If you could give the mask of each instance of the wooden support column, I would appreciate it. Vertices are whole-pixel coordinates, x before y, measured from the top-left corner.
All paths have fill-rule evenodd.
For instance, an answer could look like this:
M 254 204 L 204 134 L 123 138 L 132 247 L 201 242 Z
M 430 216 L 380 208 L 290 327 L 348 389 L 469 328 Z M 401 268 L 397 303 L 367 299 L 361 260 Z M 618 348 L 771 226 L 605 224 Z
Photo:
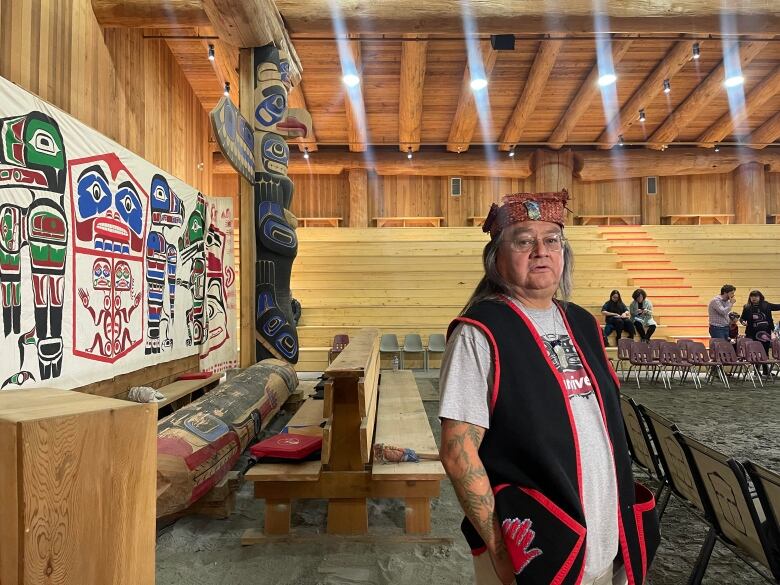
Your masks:
M 240 220 L 240 278 L 241 288 L 239 308 L 241 329 L 240 334 L 240 364 L 243 369 L 255 363 L 255 271 L 256 253 L 253 196 L 253 186 L 244 178 L 239 176 L 240 185 L 239 192 Z M 254 116 L 254 66 L 252 49 L 241 49 L 239 56 L 240 111 L 247 120 L 252 120 Z
M 660 212 L 661 208 L 660 201 L 661 194 L 660 194 L 658 177 L 655 177 L 656 185 L 656 194 L 648 194 L 647 189 L 647 182 L 648 177 L 641 177 L 641 225 L 656 225 L 660 224 Z
M 348 223 L 349 227 L 368 227 L 368 174 L 366 169 L 356 168 L 348 169 L 349 191 L 349 219 Z
M 765 168 L 763 164 L 756 162 L 751 162 L 739 166 L 735 171 L 734 184 L 735 191 L 734 198 L 735 224 L 766 224 L 766 185 Z
M 574 152 L 569 149 L 557 151 L 546 149 L 537 149 L 531 159 L 532 179 L 535 192 L 559 191 L 565 188 L 572 196 L 573 176 L 575 164 Z M 573 213 L 567 214 L 566 223 L 573 224 L 573 216 L 576 212 L 576 202 L 573 198 L 567 205 Z

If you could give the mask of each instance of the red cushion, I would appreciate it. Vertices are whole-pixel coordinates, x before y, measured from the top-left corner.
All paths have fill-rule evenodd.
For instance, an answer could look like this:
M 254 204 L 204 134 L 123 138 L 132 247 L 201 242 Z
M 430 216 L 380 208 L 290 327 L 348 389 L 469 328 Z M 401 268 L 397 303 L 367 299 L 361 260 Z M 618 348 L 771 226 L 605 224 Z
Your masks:
M 320 437 L 288 433 L 281 433 L 253 445 L 250 449 L 251 454 L 258 459 L 266 457 L 280 458 L 294 460 L 301 460 L 322 448 L 322 438 Z

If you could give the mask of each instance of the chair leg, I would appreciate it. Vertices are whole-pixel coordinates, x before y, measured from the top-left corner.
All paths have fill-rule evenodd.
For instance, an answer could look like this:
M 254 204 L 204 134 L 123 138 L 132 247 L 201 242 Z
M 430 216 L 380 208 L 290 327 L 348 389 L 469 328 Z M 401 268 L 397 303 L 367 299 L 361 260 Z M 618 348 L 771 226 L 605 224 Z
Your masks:
M 669 487 L 664 495 L 663 500 L 659 503 L 657 509 L 658 513 L 659 524 L 661 520 L 670 499 L 672 492 L 671 488 Z
M 710 528 L 701 549 L 696 562 L 688 581 L 688 585 L 700 585 L 702 581 L 708 565 L 716 541 L 715 528 Z

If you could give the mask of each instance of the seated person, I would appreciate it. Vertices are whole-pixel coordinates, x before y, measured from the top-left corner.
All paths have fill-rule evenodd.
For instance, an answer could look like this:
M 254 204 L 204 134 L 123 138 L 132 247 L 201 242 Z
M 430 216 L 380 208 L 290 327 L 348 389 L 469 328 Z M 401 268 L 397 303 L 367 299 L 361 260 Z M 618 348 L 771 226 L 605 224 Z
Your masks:
M 640 288 L 635 290 L 632 295 L 633 301 L 629 308 L 633 323 L 642 341 L 648 342 L 656 330 L 657 324 L 653 317 L 653 304 L 647 297 L 646 291 Z
M 732 345 L 736 346 L 736 341 L 739 336 L 739 323 L 740 313 L 732 312 L 728 314 L 729 320 L 729 328 L 728 335 L 730 342 L 731 340 Z
M 635 335 L 635 330 L 628 309 L 624 303 L 618 290 L 613 290 L 610 294 L 609 300 L 602 306 L 601 311 L 605 318 L 604 337 L 605 341 L 605 345 L 608 345 L 607 339 L 613 330 L 616 332 L 616 340 L 619 340 L 624 330 L 632 340 Z

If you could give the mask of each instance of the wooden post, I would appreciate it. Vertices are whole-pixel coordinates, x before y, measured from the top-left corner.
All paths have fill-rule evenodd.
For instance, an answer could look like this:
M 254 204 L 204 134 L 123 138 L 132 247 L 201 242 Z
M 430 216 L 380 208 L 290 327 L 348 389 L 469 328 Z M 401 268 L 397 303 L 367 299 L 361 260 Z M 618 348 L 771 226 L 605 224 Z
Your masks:
M 546 149 L 537 149 L 532 156 L 531 161 L 533 188 L 535 192 L 560 191 L 565 188 L 572 198 L 573 175 L 575 162 L 573 151 L 569 149 L 557 151 Z M 571 198 L 567 206 L 573 211 L 567 215 L 566 221 L 567 225 L 573 224 L 576 211 L 576 199 Z
M 349 227 L 368 227 L 368 178 L 366 169 L 353 168 L 348 170 L 349 190 Z
M 241 288 L 239 308 L 240 314 L 240 366 L 245 368 L 255 363 L 255 271 L 256 253 L 253 196 L 253 185 L 240 176 L 239 202 L 240 210 L 240 276 Z M 241 49 L 239 56 L 240 111 L 247 120 L 254 119 L 254 66 L 252 49 Z
M 735 187 L 734 200 L 735 224 L 766 224 L 766 189 L 764 165 L 756 162 L 751 162 L 739 166 L 735 171 L 734 189 Z
M 655 194 L 648 194 L 647 189 L 648 177 L 641 177 L 641 225 L 656 225 L 660 224 L 660 197 L 659 186 L 660 182 L 658 177 L 654 177 L 656 186 L 656 190 Z

